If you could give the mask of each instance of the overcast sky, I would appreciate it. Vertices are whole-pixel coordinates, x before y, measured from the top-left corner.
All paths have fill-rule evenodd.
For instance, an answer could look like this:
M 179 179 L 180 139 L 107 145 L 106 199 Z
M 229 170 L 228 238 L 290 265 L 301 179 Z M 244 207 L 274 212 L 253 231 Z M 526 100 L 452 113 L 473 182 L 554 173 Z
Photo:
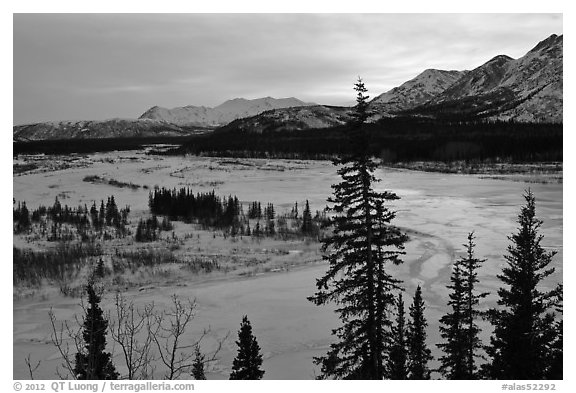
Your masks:
M 214 106 L 234 97 L 255 98 L 270 96 L 277 98 L 294 96 L 305 101 L 327 104 L 346 104 L 354 101 L 353 82 L 362 75 L 371 96 L 376 96 L 412 78 L 427 68 L 452 69 L 472 69 L 500 53 L 518 58 L 551 34 L 563 34 L 562 15 L 556 14 L 216 14 L 14 14 L 13 46 L 14 86 L 14 124 L 53 120 L 105 119 L 115 117 L 136 118 L 151 106 L 171 107 L 190 105 Z

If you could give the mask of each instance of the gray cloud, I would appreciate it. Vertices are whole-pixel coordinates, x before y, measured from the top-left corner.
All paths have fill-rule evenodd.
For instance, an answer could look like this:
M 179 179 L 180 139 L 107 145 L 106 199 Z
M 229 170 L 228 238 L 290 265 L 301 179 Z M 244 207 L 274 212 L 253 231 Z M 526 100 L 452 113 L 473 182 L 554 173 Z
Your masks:
M 216 105 L 232 97 L 293 96 L 309 101 L 337 104 L 353 100 L 352 84 L 359 74 L 364 78 L 373 97 L 413 77 L 426 68 L 471 69 L 499 54 L 519 57 L 552 33 L 562 34 L 562 16 L 549 14 L 218 14 L 14 14 L 14 123 L 18 124 L 37 121 L 65 119 L 100 119 L 114 117 L 136 117 L 151 106 Z

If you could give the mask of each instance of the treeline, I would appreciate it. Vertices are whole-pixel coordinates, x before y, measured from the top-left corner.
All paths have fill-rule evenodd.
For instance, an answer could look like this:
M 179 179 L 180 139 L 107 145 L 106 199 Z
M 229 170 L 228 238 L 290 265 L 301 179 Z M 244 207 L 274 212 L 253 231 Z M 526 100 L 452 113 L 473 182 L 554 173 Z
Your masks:
M 113 196 L 109 196 L 105 204 L 103 199 L 98 209 L 95 200 L 89 210 L 86 204 L 74 208 L 67 205 L 62 205 L 57 196 L 53 205 L 48 207 L 41 205 L 30 213 L 24 201 L 18 203 L 13 209 L 14 233 L 20 233 L 28 231 L 35 222 L 38 226 L 38 231 L 41 236 L 46 237 L 48 241 L 74 240 L 77 234 L 82 241 L 93 241 L 95 237 L 91 230 L 99 231 L 107 239 L 112 238 L 109 232 L 104 233 L 107 226 L 115 229 L 116 236 L 123 237 L 129 232 L 127 228 L 130 210 L 129 206 L 119 209 Z M 76 228 L 76 233 L 63 225 L 67 224 Z
M 384 118 L 375 123 L 364 124 L 363 128 L 368 136 L 367 152 L 371 155 L 381 158 L 386 162 L 439 161 L 448 162 L 458 160 L 477 162 L 546 162 L 563 160 L 563 124 L 529 123 L 519 123 L 511 121 L 456 121 L 410 118 Z M 191 154 L 256 158 L 268 157 L 275 158 L 326 159 L 353 152 L 348 137 L 352 131 L 350 125 L 333 128 L 284 132 L 276 131 L 268 131 L 257 133 L 236 129 L 222 129 L 208 135 L 196 137 L 167 154 Z
M 174 144 L 178 145 L 188 141 L 191 137 L 138 137 L 116 138 L 76 139 L 54 140 L 49 140 L 18 142 L 13 142 L 13 155 L 16 156 L 20 154 L 55 154 L 88 153 L 139 149 L 148 145 L 161 144 Z
M 191 189 L 183 187 L 179 189 L 158 188 L 149 193 L 149 205 L 150 211 L 154 216 L 159 215 L 167 216 L 171 220 L 179 220 L 201 224 L 205 228 L 223 229 L 228 236 L 251 236 L 255 237 L 270 236 L 279 236 L 283 238 L 291 236 L 299 236 L 318 237 L 322 226 L 327 220 L 325 212 L 316 211 L 313 217 L 308 201 L 306 201 L 304 209 L 300 215 L 297 201 L 291 211 L 283 214 L 277 214 L 273 203 L 268 203 L 263 207 L 260 201 L 249 202 L 246 214 L 242 204 L 236 196 L 221 197 L 216 195 L 214 191 L 203 193 L 194 193 Z M 154 230 L 162 226 L 153 217 L 152 221 L 141 223 L 143 233 L 147 230 L 150 235 L 142 238 L 149 239 L 155 238 Z
M 152 242 L 157 240 L 161 231 L 170 231 L 173 229 L 173 225 L 167 217 L 162 218 L 164 219 L 160 223 L 155 215 L 153 217 L 146 219 L 141 219 L 139 220 L 135 234 L 135 241 L 140 242 Z
M 240 203 L 237 197 L 219 198 L 214 191 L 205 193 L 198 193 L 194 194 L 191 189 L 182 187 L 180 190 L 161 188 L 150 192 L 149 197 L 149 207 L 152 214 L 159 215 L 165 215 L 174 220 L 182 220 L 186 222 L 197 222 L 207 227 L 212 227 L 221 228 L 230 227 L 238 223 L 241 208 Z

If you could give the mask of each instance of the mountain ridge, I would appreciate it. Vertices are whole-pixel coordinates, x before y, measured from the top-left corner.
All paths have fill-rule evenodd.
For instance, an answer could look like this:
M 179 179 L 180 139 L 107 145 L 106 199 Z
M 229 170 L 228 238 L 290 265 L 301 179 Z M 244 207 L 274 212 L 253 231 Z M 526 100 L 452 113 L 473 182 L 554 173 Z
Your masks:
M 151 119 L 163 121 L 181 126 L 195 126 L 216 127 L 225 125 L 239 118 L 250 117 L 269 110 L 313 105 L 292 97 L 277 99 L 269 96 L 255 99 L 236 98 L 228 100 L 221 104 L 215 107 L 195 106 L 190 105 L 182 107 L 178 107 L 169 109 L 157 106 L 152 107 L 142 114 L 138 119 Z
M 380 116 L 387 114 L 391 114 L 412 108 L 426 102 L 433 97 L 443 91 L 468 72 L 466 71 L 430 69 L 426 69 L 415 77 L 392 89 L 375 97 L 370 103 L 370 110 L 378 112 Z
M 504 55 L 498 55 L 464 75 L 451 86 L 425 103 L 404 112 L 404 114 L 437 117 L 463 114 L 491 119 L 527 121 L 562 122 L 562 110 L 563 36 L 554 34 L 540 42 L 523 56 L 517 59 Z
M 127 119 L 113 118 L 115 119 L 101 120 L 61 121 L 56 121 L 36 123 L 14 126 L 13 129 L 13 140 L 22 142 L 29 141 L 71 139 L 92 139 L 105 138 L 175 136 L 187 136 L 194 132 L 194 131 L 184 129 L 175 125 L 159 121 L 147 119 Z

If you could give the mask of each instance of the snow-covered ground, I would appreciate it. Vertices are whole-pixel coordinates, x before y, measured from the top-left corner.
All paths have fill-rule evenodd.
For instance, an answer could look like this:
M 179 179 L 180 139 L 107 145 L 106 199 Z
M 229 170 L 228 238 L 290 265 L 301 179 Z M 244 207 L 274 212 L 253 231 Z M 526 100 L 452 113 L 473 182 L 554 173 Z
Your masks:
M 562 184 L 531 184 L 495 179 L 484 179 L 474 175 L 452 175 L 380 168 L 376 175 L 383 180 L 376 187 L 394 191 L 402 198 L 391 206 L 397 211 L 396 224 L 406 229 L 411 239 L 406 248 L 405 264 L 391 269 L 404 280 L 406 289 L 405 303 L 409 304 L 417 283 L 421 283 L 426 300 L 430 346 L 438 342 L 438 320 L 444 311 L 451 262 L 462 254 L 468 231 L 475 231 L 478 257 L 488 258 L 480 272 L 481 286 L 493 294 L 486 305 L 492 303 L 499 283 L 496 277 L 503 263 L 509 235 L 515 231 L 517 214 L 524 201 L 522 194 L 529 186 L 536 196 L 537 214 L 543 221 L 544 245 L 558 251 L 553 263 L 557 270 L 549 285 L 562 280 Z M 72 206 L 97 201 L 113 194 L 119 206 L 130 205 L 135 216 L 147 210 L 148 191 L 155 186 L 175 187 L 188 186 L 198 191 L 214 190 L 221 195 L 236 194 L 241 201 L 274 202 L 277 212 L 289 209 L 296 200 L 301 207 L 307 198 L 313 210 L 323 208 L 331 191 L 330 185 L 339 181 L 331 162 L 313 161 L 146 156 L 140 152 L 115 152 L 83 156 L 77 161 L 67 162 L 66 169 L 42 171 L 45 163 L 40 163 L 40 169 L 14 177 L 14 199 L 27 202 L 29 207 L 52 204 L 55 197 Z M 194 281 L 182 286 L 159 285 L 146 291 L 131 290 L 125 293 L 139 305 L 153 301 L 159 306 L 168 303 L 170 294 L 196 298 L 199 309 L 188 340 L 208 325 L 213 329 L 204 349 L 209 350 L 217 337 L 223 337 L 229 330 L 231 334 L 208 378 L 227 378 L 236 349 L 234 343 L 242 315 L 248 315 L 264 354 L 265 378 L 284 379 L 305 379 L 314 377 L 313 357 L 324 353 L 331 340 L 330 331 L 339 324 L 330 307 L 316 307 L 305 299 L 315 292 L 315 279 L 321 276 L 327 267 L 323 262 L 311 262 L 288 271 L 271 272 L 247 278 L 232 277 L 204 282 Z M 50 343 L 48 311 L 52 306 L 59 320 L 72 320 L 74 313 L 81 313 L 78 299 L 54 296 L 14 301 L 14 378 L 28 378 L 24 359 L 30 352 L 33 361 L 42 360 L 36 378 L 55 378 L 55 368 L 60 363 L 55 349 Z M 93 175 L 148 187 L 135 190 L 115 187 L 108 184 L 83 182 L 83 177 Z M 49 162 L 54 169 L 59 161 L 50 158 Z

